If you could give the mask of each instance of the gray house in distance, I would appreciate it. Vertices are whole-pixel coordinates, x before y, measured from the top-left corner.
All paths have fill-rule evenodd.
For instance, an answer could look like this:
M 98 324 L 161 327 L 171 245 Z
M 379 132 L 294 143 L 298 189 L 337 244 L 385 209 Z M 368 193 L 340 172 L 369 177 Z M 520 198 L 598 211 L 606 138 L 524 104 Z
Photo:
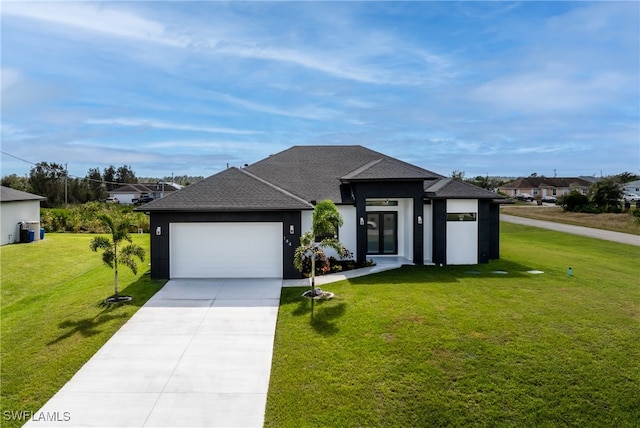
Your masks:
M 151 232 L 151 275 L 155 279 L 224 277 L 300 278 L 293 266 L 293 256 L 301 235 L 311 229 L 311 217 L 315 202 L 330 199 L 336 204 L 344 219 L 344 225 L 339 229 L 338 238 L 361 262 L 371 257 L 401 257 L 415 264 L 453 264 L 471 265 L 499 258 L 499 196 L 492 192 L 451 179 L 361 146 L 295 146 L 241 169 L 233 167 L 137 209 L 150 214 Z

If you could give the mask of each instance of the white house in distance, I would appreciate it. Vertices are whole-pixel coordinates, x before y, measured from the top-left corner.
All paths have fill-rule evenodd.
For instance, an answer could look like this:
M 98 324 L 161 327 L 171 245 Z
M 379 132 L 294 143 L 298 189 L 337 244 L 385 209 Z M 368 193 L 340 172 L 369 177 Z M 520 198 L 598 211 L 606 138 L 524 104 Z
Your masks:
M 0 187 L 0 221 L 1 225 L 0 238 L 0 245 L 4 245 L 17 242 L 20 242 L 20 237 L 19 222 L 39 222 L 40 218 L 40 202 L 47 199 L 44 197 L 2 186 Z
M 628 193 L 633 193 L 639 195 L 640 195 L 640 180 L 637 180 L 623 184 L 623 191 L 627 192 Z
M 159 199 L 184 187 L 175 183 L 158 181 L 157 183 L 148 183 L 128 184 L 108 192 L 110 197 L 114 197 L 117 198 L 120 204 L 133 204 L 133 201 L 144 196 L 149 196 L 155 199 Z

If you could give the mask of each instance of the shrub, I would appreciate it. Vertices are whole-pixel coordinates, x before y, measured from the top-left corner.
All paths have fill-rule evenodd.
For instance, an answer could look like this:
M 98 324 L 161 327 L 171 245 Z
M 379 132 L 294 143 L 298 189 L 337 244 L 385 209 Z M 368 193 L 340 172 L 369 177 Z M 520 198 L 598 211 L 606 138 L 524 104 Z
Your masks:
M 562 196 L 558 199 L 557 204 L 561 206 L 564 211 L 575 212 L 585 212 L 584 210 L 588 208 L 589 202 L 588 197 L 579 192 L 574 190 L 569 193 L 569 194 Z
M 113 204 L 103 204 L 96 202 L 89 202 L 85 204 L 71 206 L 68 208 L 45 208 L 41 209 L 41 226 L 48 232 L 100 233 L 107 233 L 104 224 L 100 221 L 99 217 L 104 214 L 108 215 L 119 223 L 127 223 L 132 225 L 130 232 L 134 233 L 141 229 L 148 234 L 150 227 L 149 218 L 143 213 L 133 211 L 132 207 Z

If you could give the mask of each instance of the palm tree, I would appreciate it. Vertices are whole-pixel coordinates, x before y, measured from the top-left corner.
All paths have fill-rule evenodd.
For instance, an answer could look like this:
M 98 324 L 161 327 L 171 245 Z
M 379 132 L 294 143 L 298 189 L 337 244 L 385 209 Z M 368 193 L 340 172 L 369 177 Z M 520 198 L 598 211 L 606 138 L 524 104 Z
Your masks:
M 137 264 L 133 257 L 138 257 L 140 261 L 144 261 L 145 255 L 145 250 L 137 244 L 133 244 L 129 232 L 132 224 L 124 220 L 116 224 L 113 219 L 109 215 L 103 214 L 98 217 L 109 231 L 112 237 L 98 236 L 93 238 L 90 244 L 90 248 L 95 252 L 99 249 L 103 250 L 102 258 L 105 263 L 114 270 L 114 296 L 106 301 L 118 302 L 120 299 L 118 288 L 118 266 L 121 264 L 130 268 L 134 274 L 137 274 Z M 120 245 L 124 240 L 130 243 L 121 248 Z
M 335 236 L 338 227 L 343 224 L 343 218 L 334 203 L 330 200 L 325 200 L 317 203 L 314 209 L 312 217 L 312 230 L 305 233 L 300 237 L 300 245 L 296 250 L 294 256 L 294 265 L 301 273 L 304 269 L 304 261 L 310 259 L 311 261 L 311 296 L 316 296 L 315 281 L 315 271 L 316 261 L 320 260 L 326 262 L 327 258 L 323 248 L 333 248 L 338 254 L 342 258 L 350 256 L 349 250 L 343 246 Z M 316 238 L 324 236 L 318 243 Z

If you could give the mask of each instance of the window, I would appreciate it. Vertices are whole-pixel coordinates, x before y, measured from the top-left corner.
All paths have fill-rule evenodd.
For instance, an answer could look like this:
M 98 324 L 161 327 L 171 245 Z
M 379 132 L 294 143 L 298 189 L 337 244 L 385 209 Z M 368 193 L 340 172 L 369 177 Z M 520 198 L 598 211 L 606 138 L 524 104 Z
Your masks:
M 397 212 L 367 212 L 367 254 L 398 254 L 397 220 Z
M 367 200 L 365 204 L 367 205 L 365 206 L 398 206 L 398 201 L 396 200 L 390 200 L 386 199 L 384 200 Z
M 477 213 L 473 212 L 468 212 L 470 213 L 447 213 L 447 221 L 474 221 L 475 223 L 476 219 Z

